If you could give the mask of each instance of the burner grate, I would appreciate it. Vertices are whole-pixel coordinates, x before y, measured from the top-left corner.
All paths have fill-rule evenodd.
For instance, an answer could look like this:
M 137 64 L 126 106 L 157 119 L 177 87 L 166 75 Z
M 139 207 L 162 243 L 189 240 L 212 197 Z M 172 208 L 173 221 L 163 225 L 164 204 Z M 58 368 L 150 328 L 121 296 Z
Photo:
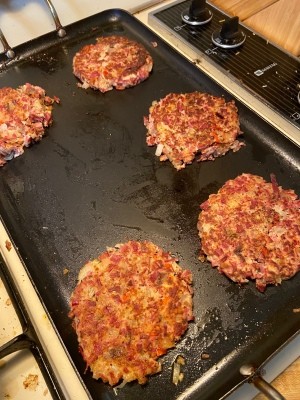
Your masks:
M 207 3 L 207 7 L 213 12 L 213 18 L 209 24 L 196 27 L 184 23 L 181 18 L 181 13 L 189 8 L 191 0 L 172 5 L 153 13 L 153 18 L 159 21 L 176 37 L 218 66 L 226 75 L 230 75 L 251 93 L 298 128 L 300 127 L 300 106 L 299 102 L 300 80 L 300 61 L 253 32 L 241 24 L 241 28 L 246 35 L 246 40 L 240 48 L 226 50 L 216 47 L 211 40 L 212 33 L 220 29 L 222 22 L 229 16 Z
M 52 400 L 64 400 L 65 398 L 40 342 L 38 338 L 17 288 L 10 274 L 2 256 L 0 252 L 0 279 L 3 283 L 19 320 L 22 332 L 14 337 L 12 339 L 0 346 L 0 360 L 5 358 L 5 357 L 22 350 L 29 350 L 33 356 L 39 368 L 43 375 L 43 377 L 51 396 Z

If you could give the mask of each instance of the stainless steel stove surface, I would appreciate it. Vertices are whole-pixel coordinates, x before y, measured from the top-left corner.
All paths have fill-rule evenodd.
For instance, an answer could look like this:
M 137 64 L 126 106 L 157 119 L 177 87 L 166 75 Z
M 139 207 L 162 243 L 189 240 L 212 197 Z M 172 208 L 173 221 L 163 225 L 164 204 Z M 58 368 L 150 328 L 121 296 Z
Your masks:
M 5 264 L 3 257 L 0 252 L 0 306 L 1 310 L 0 327 L 0 399 L 9 398 L 26 400 L 28 399 L 32 400 L 33 392 L 35 396 L 39 396 L 45 400 L 56 399 L 62 398 L 61 392 L 58 384 L 33 327 L 20 295 Z
M 207 2 L 206 11 L 211 15 L 211 19 L 203 17 L 208 23 L 199 24 L 191 9 L 193 2 L 189 0 L 181 2 L 175 2 L 152 12 L 149 18 L 149 25 L 155 27 L 166 36 L 181 49 L 197 63 L 205 69 L 205 62 L 209 63 L 206 67 L 208 72 L 215 66 L 220 73 L 229 78 L 248 93 L 259 100 L 277 115 L 271 115 L 269 122 L 273 123 L 278 116 L 288 122 L 286 135 L 299 145 L 300 137 L 300 60 L 277 47 L 266 39 L 251 31 L 241 24 L 236 27 L 236 18 L 231 18 L 223 12 Z M 239 45 L 232 41 L 233 45 L 231 49 L 231 40 L 226 38 L 235 37 L 240 34 L 242 38 Z M 222 29 L 223 29 L 224 44 L 218 35 Z

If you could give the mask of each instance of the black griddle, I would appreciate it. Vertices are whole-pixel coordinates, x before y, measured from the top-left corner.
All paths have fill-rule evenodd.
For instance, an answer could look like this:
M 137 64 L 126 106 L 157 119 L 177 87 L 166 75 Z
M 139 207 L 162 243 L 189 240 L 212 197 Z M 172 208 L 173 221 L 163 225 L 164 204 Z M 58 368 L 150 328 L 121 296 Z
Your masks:
M 129 240 L 150 240 L 178 257 L 181 267 L 192 269 L 194 280 L 194 312 L 196 318 L 177 347 L 161 358 L 163 369 L 161 373 L 151 377 L 145 386 L 130 383 L 118 392 L 118 399 L 220 399 L 244 381 L 238 370 L 243 364 L 250 363 L 258 367 L 300 330 L 300 313 L 293 313 L 293 308 L 299 308 L 300 274 L 276 287 L 268 287 L 264 294 L 258 292 L 253 282 L 243 286 L 235 284 L 198 259 L 200 244 L 196 227 L 200 205 L 211 193 L 215 193 L 226 181 L 244 172 L 261 175 L 268 181 L 271 173 L 275 174 L 280 185 L 300 193 L 299 169 L 300 163 L 299 148 L 244 105 L 237 101 L 245 145 L 236 153 L 231 152 L 212 162 L 195 163 L 178 172 L 167 162 L 161 163 L 145 142 L 146 132 L 143 121 L 153 100 L 160 99 L 170 92 L 204 91 L 231 100 L 232 96 L 124 10 L 115 9 L 105 11 L 66 27 L 67 36 L 60 40 L 53 32 L 16 48 L 17 59 L 8 61 L 1 55 L 0 85 L 16 87 L 27 82 L 42 86 L 50 96 L 57 95 L 62 103 L 54 107 L 54 122 L 41 142 L 27 149 L 23 155 L 9 162 L 0 169 L 1 217 L 54 324 L 93 399 L 114 399 L 115 395 L 113 389 L 99 381 L 93 380 L 78 351 L 77 340 L 68 317 L 70 295 L 75 286 L 78 271 L 87 260 L 97 257 L 106 247 Z M 112 34 L 125 35 L 142 43 L 150 52 L 154 60 L 154 69 L 149 79 L 135 87 L 121 91 L 114 90 L 103 94 L 92 89 L 84 90 L 77 86 L 77 81 L 72 72 L 72 57 L 83 45 L 95 42 L 95 37 Z M 185 356 L 184 379 L 177 387 L 171 383 L 171 366 L 177 354 Z M 203 352 L 210 354 L 208 359 L 200 359 Z M 70 273 L 63 274 L 66 267 Z

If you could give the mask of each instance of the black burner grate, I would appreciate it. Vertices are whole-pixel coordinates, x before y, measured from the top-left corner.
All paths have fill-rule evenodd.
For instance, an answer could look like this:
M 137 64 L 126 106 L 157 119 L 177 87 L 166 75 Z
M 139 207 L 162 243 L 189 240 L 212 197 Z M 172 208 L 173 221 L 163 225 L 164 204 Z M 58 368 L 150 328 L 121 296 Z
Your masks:
M 154 12 L 153 17 L 157 19 L 171 30 L 173 34 L 197 51 L 204 53 L 211 60 L 224 70 L 227 74 L 231 74 L 242 85 L 285 118 L 299 128 L 300 124 L 300 105 L 298 100 L 300 89 L 300 61 L 243 26 L 241 28 L 246 35 L 246 40 L 242 46 L 236 49 L 226 50 L 216 47 L 211 40 L 212 33 L 220 29 L 224 20 L 228 16 L 209 4 L 207 5 L 214 15 L 211 22 L 203 26 L 195 27 L 182 22 L 181 13 L 189 8 L 191 1 L 183 1 L 160 11 Z

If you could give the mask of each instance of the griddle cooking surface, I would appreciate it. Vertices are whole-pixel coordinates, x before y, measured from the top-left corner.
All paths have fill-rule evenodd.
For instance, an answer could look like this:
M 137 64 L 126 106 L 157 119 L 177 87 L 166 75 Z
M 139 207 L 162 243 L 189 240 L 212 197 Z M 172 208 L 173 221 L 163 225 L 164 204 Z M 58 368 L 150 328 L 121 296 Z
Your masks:
M 61 97 L 61 104 L 54 107 L 54 123 L 43 140 L 0 169 L 1 216 L 17 247 L 28 271 L 60 335 L 93 399 L 112 399 L 116 396 L 109 386 L 92 379 L 79 354 L 76 337 L 67 314 L 69 297 L 75 286 L 78 271 L 87 260 L 97 257 L 106 247 L 129 240 L 149 240 L 178 256 L 181 267 L 192 269 L 194 280 L 194 311 L 196 319 L 179 345 L 162 358 L 163 372 L 150 378 L 144 387 L 132 382 L 118 392 L 118 399 L 176 399 L 189 388 L 188 399 L 219 399 L 243 380 L 238 371 L 241 365 L 248 362 L 259 365 L 299 329 L 300 315 L 291 311 L 299 306 L 300 274 L 278 287 L 269 287 L 264 294 L 258 293 L 253 282 L 241 287 L 222 276 L 207 263 L 201 263 L 198 259 L 200 245 L 196 226 L 200 203 L 217 190 L 228 180 L 244 172 L 258 174 L 269 180 L 270 173 L 275 173 L 279 184 L 300 193 L 299 170 L 299 149 L 243 105 L 237 102 L 246 146 L 236 153 L 230 153 L 212 162 L 194 163 L 178 173 L 169 162 L 161 163 L 154 154 L 156 149 L 147 147 L 145 140 L 146 132 L 143 121 L 153 100 L 160 99 L 170 92 L 204 91 L 216 95 L 224 95 L 228 101 L 232 97 L 129 14 L 121 10 L 109 10 L 67 27 L 67 37 L 59 40 L 52 33 L 16 49 L 19 59 L 10 63 L 0 76 L 1 86 L 17 86 L 28 82 L 44 87 L 48 95 Z M 136 87 L 120 91 L 115 90 L 102 94 L 97 91 L 80 89 L 72 72 L 72 57 L 83 45 L 95 42 L 95 38 L 104 34 L 121 34 L 142 42 L 154 58 L 154 68 L 150 78 Z M 178 352 L 185 357 L 184 380 L 177 387 L 171 383 L 171 365 Z M 210 359 L 201 360 L 201 352 L 209 353 Z M 64 275 L 65 267 L 70 271 Z

